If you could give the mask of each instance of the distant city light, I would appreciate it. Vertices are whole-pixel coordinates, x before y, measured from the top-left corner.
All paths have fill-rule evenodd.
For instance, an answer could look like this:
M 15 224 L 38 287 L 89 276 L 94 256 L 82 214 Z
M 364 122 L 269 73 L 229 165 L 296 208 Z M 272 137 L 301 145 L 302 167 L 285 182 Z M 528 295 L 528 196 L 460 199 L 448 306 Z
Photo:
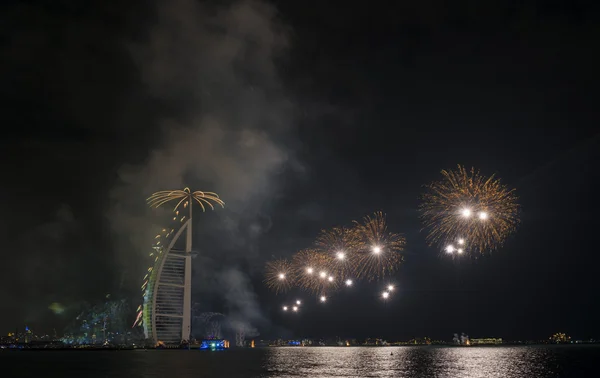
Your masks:
M 296 312 L 298 311 L 298 307 L 297 306 L 293 306 L 292 309 L 295 313 Z
M 479 218 L 482 220 L 486 220 L 488 218 L 488 214 L 485 212 L 480 212 L 479 214 Z
M 338 259 L 343 260 L 345 257 L 345 253 L 340 251 L 339 253 L 338 251 L 336 255 Z
M 385 291 L 382 293 L 382 297 L 385 299 L 387 299 L 389 296 L 389 292 Z
M 372 248 L 373 252 L 373 253 L 378 254 L 381 252 L 381 248 L 378 246 L 376 246 Z
M 465 241 L 463 238 L 459 238 L 461 239 L 458 239 L 458 244 L 463 245 L 464 245 Z
M 284 273 L 280 273 L 279 275 L 279 279 L 285 279 L 285 274 Z
M 321 302 L 326 302 L 327 298 L 325 296 L 321 296 L 320 299 Z
M 471 216 L 471 210 L 467 208 L 465 208 L 461 210 L 461 214 L 462 216 L 467 218 Z
M 394 290 L 394 286 L 393 285 L 389 285 L 388 287 L 388 291 L 390 292 Z
M 287 306 L 283 306 L 283 311 L 287 311 L 288 309 L 288 307 Z
M 320 275 L 321 278 L 326 278 L 327 274 L 325 271 L 321 271 L 319 275 Z
M 329 276 L 328 279 L 329 282 L 333 282 L 334 281 L 334 277 L 333 276 Z
M 308 267 L 306 271 L 307 271 L 308 274 L 312 274 L 314 270 L 313 269 L 312 267 Z
M 453 253 L 455 249 L 454 246 L 450 245 L 446 247 L 446 252 L 449 253 Z
M 345 282 L 346 286 L 352 286 L 353 282 L 351 279 L 347 279 Z
M 299 305 L 301 305 L 301 301 L 300 300 L 296 300 L 296 304 Z
M 461 254 L 463 253 L 463 249 L 462 248 L 458 248 L 457 251 L 460 255 Z

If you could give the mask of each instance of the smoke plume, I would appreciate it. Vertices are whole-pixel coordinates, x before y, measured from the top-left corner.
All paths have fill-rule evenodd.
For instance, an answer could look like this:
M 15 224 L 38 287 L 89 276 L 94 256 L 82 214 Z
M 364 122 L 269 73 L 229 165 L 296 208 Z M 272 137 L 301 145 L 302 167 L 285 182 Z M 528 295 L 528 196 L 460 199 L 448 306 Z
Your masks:
M 278 23 L 275 9 L 261 2 L 241 1 L 225 7 L 212 7 L 189 0 L 159 2 L 155 22 L 146 36 L 129 44 L 129 51 L 136 64 L 145 93 L 159 103 L 161 115 L 156 121 L 159 130 L 153 138 L 155 145 L 142 164 L 125 164 L 118 170 L 118 182 L 111 192 L 112 207 L 108 214 L 119 252 L 132 275 L 136 272 L 134 265 L 139 264 L 139 273 L 144 270 L 143 257 L 148 251 L 156 229 L 161 223 L 160 211 L 150 211 L 143 200 L 156 190 L 179 189 L 188 186 L 193 190 L 216 191 L 226 203 L 226 209 L 204 214 L 195 212 L 195 247 L 204 257 L 194 261 L 195 282 L 202 281 L 203 288 L 221 296 L 230 312 L 248 322 L 261 323 L 263 319 L 247 275 L 241 271 L 224 265 L 227 261 L 252 258 L 257 256 L 256 239 L 270 227 L 270 220 L 263 208 L 276 189 L 277 177 L 291 157 L 281 140 L 290 127 L 293 109 L 286 97 L 276 71 L 276 60 L 284 52 L 287 44 L 284 31 Z

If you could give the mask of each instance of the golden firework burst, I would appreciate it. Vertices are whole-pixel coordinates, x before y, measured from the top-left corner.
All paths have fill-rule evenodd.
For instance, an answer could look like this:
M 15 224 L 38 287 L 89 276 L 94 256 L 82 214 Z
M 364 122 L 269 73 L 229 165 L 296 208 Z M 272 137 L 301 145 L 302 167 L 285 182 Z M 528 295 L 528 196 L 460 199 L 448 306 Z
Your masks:
M 400 253 L 404 249 L 405 241 L 403 236 L 388 231 L 385 216 L 382 212 L 377 212 L 370 216 L 365 217 L 362 223 L 354 221 L 354 228 L 337 227 L 321 231 L 315 242 L 316 248 L 304 249 L 293 255 L 291 264 L 286 260 L 277 260 L 267 263 L 266 282 L 267 286 L 276 292 L 284 291 L 295 285 L 299 288 L 317 294 L 326 300 L 327 296 L 343 287 L 352 287 L 355 281 L 360 279 L 375 280 L 381 279 L 395 271 L 403 259 Z
M 420 206 L 421 218 L 427 231 L 427 242 L 431 245 L 438 244 L 448 253 L 461 253 L 465 252 L 476 253 L 482 253 L 499 248 L 510 234 L 514 232 L 519 222 L 518 216 L 519 208 L 514 190 L 504 185 L 493 175 L 489 177 L 482 176 L 474 167 L 469 171 L 459 164 L 457 170 L 441 170 L 443 179 L 432 183 L 426 186 L 427 190 L 422 196 L 422 201 Z
M 355 273 L 358 278 L 364 278 L 369 281 L 382 279 L 396 271 L 403 259 L 400 253 L 406 244 L 405 239 L 402 235 L 390 232 L 388 233 L 385 215 L 381 212 L 376 212 L 371 216 L 366 216 L 361 223 L 355 221 L 357 237 L 360 243 L 357 249 L 357 260 Z
M 316 293 L 322 292 L 324 288 L 330 286 L 329 278 L 332 274 L 328 269 L 330 262 L 330 258 L 326 253 L 322 253 L 314 249 L 304 249 L 293 255 L 292 262 L 292 268 L 298 287 L 304 290 Z
M 339 227 L 335 227 L 321 231 L 315 242 L 318 251 L 328 256 L 328 269 L 336 278 L 344 280 L 351 277 L 355 276 L 356 272 L 356 267 L 359 261 L 357 251 L 360 245 L 359 235 L 355 228 Z
M 282 293 L 286 291 L 295 284 L 295 279 L 289 261 L 284 259 L 280 259 L 271 261 L 266 264 L 265 283 L 269 289 L 273 290 L 276 294 L 281 292 Z

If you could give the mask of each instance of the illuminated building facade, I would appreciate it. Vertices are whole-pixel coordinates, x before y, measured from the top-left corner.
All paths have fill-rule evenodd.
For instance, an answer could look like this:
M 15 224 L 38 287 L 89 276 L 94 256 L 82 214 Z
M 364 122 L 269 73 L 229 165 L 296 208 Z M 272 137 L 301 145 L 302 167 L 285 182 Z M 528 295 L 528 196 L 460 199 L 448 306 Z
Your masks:
M 192 221 L 191 216 L 177 232 L 166 247 L 155 248 L 157 256 L 145 288 L 143 310 L 143 322 L 145 337 L 154 341 L 154 343 L 176 344 L 190 340 L 191 324 L 191 252 L 192 240 L 191 227 Z M 185 231 L 185 246 L 182 250 L 175 247 Z
M 152 340 L 157 345 L 177 344 L 190 341 L 191 329 L 191 272 L 192 242 L 192 209 L 194 200 L 205 211 L 207 205 L 214 210 L 214 204 L 224 207 L 224 203 L 216 193 L 197 191 L 192 192 L 187 187 L 182 190 L 170 190 L 157 192 L 148 198 L 148 204 L 152 207 L 157 208 L 171 201 L 178 201 L 173 210 L 174 214 L 173 221 L 182 226 L 162 230 L 162 233 L 155 236 L 154 252 L 149 254 L 154 257 L 154 265 L 149 267 L 141 288 L 144 294 L 144 303 L 138 307 L 137 314 L 133 327 L 143 325 L 146 339 Z M 185 230 L 185 238 L 181 237 Z M 189 214 L 185 213 L 184 209 L 188 210 Z M 178 227 L 177 233 L 173 234 Z

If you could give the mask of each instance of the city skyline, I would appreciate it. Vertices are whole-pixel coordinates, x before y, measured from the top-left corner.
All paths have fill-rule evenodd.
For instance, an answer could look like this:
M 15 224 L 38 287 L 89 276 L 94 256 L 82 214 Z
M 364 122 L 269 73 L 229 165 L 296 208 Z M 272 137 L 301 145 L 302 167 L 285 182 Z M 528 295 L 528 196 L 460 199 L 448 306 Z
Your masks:
M 242 346 L 236 343 L 231 344 L 240 347 L 271 346 L 354 346 L 373 345 L 381 346 L 404 345 L 459 345 L 466 346 L 489 345 L 518 345 L 547 344 L 595 344 L 600 343 L 599 339 L 591 338 L 587 339 L 574 337 L 562 332 L 556 332 L 548 337 L 532 340 L 522 339 L 508 340 L 501 337 L 472 337 L 463 332 L 455 333 L 448 338 L 437 339 L 426 336 L 415 336 L 408 340 L 389 339 L 383 336 L 371 336 L 363 338 L 332 336 L 313 337 L 297 336 L 290 338 L 281 338 L 266 339 L 257 335 L 250 337 Z M 28 326 L 21 330 L 17 329 L 5 335 L 0 336 L 0 345 L 39 343 L 42 347 L 44 342 L 63 347 L 94 346 L 129 346 L 136 345 L 147 348 L 152 348 L 159 344 L 152 338 L 143 339 L 130 333 L 126 333 L 121 336 L 113 330 L 102 328 L 94 331 L 94 335 L 85 340 L 78 340 L 77 335 L 70 333 L 59 336 L 55 329 L 53 334 L 37 334 Z M 217 334 L 197 334 L 189 340 L 197 344 L 203 340 L 227 340 L 228 338 L 219 330 Z M 214 324 L 206 323 L 207 329 L 214 329 Z M 168 342 L 166 343 L 179 346 L 179 342 Z M 208 313 L 209 317 L 214 316 Z

